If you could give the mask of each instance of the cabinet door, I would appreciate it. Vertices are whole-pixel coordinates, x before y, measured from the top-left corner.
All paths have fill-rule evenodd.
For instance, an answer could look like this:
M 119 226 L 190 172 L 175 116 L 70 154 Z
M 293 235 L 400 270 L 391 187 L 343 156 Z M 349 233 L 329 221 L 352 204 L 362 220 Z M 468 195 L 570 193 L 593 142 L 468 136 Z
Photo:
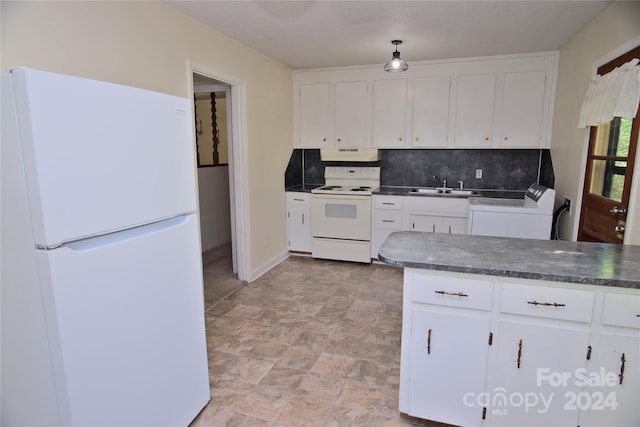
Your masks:
M 589 412 L 587 426 L 592 427 L 625 426 L 640 426 L 640 407 L 637 400 L 640 395 L 640 336 L 620 335 L 601 333 L 598 348 L 593 363 L 589 363 L 587 374 L 594 383 L 573 402 L 578 408 Z
M 292 192 L 287 194 L 287 229 L 288 249 L 292 251 L 311 252 L 311 243 L 312 239 L 311 226 L 311 218 L 310 195 L 307 193 L 296 193 Z
M 545 88 L 546 82 L 546 74 L 543 70 L 533 72 L 513 72 L 505 74 L 500 137 L 499 143 L 501 147 L 510 148 L 536 148 L 541 146 Z
M 410 215 L 410 230 L 414 231 L 431 232 L 440 232 L 442 227 L 442 218 L 437 216 L 423 215 Z
M 579 393 L 582 387 L 575 383 L 574 373 L 580 368 L 584 368 L 589 342 L 589 331 L 561 327 L 504 321 L 500 322 L 498 333 L 494 335 L 495 364 L 490 375 L 492 380 L 488 387 L 487 418 L 492 426 L 578 426 L 578 411 L 566 410 L 565 406 L 567 402 L 566 393 Z
M 383 208 L 375 209 L 373 213 L 371 243 L 371 257 L 377 259 L 379 250 L 383 243 L 392 232 L 400 230 L 402 227 L 402 211 Z M 383 202 L 381 203 L 394 203 L 392 202 Z M 376 200 L 376 205 L 380 201 Z
M 369 105 L 368 102 L 368 85 L 366 81 L 356 81 L 352 82 L 338 82 L 335 86 L 335 135 L 338 147 L 360 147 L 367 146 L 367 128 L 368 124 L 367 115 Z
M 466 426 L 481 425 L 483 407 L 476 404 L 475 396 L 480 396 L 485 386 L 490 320 L 479 316 L 461 314 L 433 313 L 413 308 L 412 313 L 410 360 L 410 373 L 408 406 L 410 415 L 441 422 Z
M 454 144 L 457 147 L 490 147 L 492 143 L 496 80 L 496 74 L 480 74 L 476 75 L 459 75 L 457 84 Z
M 330 83 L 318 83 L 316 84 L 301 84 L 299 87 L 299 121 L 300 137 L 299 146 L 303 148 L 321 148 L 331 146 L 333 128 L 332 123 L 330 95 Z
M 468 234 L 468 224 L 466 218 L 448 217 L 442 217 L 442 227 L 441 232 L 451 234 Z
M 431 77 L 423 77 L 415 79 L 414 86 L 413 137 L 412 145 L 416 147 L 448 147 L 448 141 L 449 113 L 450 97 L 450 76 L 435 76 Z
M 395 79 L 393 80 L 376 80 L 373 84 L 373 147 L 401 147 L 405 145 L 406 119 L 407 79 Z

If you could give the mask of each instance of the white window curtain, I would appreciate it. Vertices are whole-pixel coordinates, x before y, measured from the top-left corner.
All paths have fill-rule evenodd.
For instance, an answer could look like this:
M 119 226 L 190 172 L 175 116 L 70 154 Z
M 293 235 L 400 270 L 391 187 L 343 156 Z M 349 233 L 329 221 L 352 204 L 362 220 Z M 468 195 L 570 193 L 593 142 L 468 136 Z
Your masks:
M 640 100 L 640 60 L 636 58 L 604 75 L 596 75 L 591 82 L 581 108 L 579 123 L 579 128 L 583 128 L 610 123 L 614 117 L 635 118 Z

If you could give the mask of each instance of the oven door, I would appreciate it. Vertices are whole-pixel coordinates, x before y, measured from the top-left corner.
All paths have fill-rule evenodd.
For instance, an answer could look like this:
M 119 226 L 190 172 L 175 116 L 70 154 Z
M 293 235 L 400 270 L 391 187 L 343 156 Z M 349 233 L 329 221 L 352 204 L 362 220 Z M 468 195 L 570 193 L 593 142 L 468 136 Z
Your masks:
M 371 196 L 365 196 L 333 195 L 325 194 L 313 194 L 312 199 L 312 233 L 313 237 L 320 237 L 337 239 L 369 241 L 371 234 Z

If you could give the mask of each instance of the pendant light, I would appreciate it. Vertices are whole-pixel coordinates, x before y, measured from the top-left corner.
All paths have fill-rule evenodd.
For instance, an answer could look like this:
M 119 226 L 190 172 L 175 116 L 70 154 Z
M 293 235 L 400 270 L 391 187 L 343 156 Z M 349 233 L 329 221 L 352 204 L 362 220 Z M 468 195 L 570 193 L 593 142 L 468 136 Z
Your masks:
M 400 58 L 400 53 L 397 49 L 398 45 L 402 44 L 402 40 L 394 40 L 390 42 L 396 47 L 395 53 L 393 51 L 393 56 L 391 60 L 385 65 L 384 70 L 388 72 L 403 72 L 408 69 L 408 65 L 405 61 Z

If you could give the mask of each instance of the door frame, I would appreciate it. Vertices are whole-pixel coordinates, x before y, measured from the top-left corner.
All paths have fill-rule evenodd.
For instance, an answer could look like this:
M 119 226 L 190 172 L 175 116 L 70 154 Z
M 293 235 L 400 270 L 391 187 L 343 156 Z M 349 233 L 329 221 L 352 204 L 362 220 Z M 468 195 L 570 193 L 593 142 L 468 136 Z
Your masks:
M 640 188 L 640 149 L 636 150 L 635 164 L 639 166 L 633 175 L 631 185 L 631 191 L 629 203 L 627 209 L 627 218 L 625 230 L 625 237 L 622 244 L 640 244 L 640 216 L 635 213 L 640 211 L 640 197 L 634 197 L 633 188 L 638 192 Z M 586 171 L 586 166 L 589 147 L 590 132 L 585 132 L 581 162 L 581 173 L 576 204 L 577 209 L 576 214 L 577 219 L 574 221 L 572 235 L 575 241 L 578 235 L 584 190 Z M 636 47 L 640 44 L 640 35 L 639 35 L 630 40 L 597 59 L 593 62 L 591 76 L 595 76 L 600 67 L 610 62 Z
M 250 259 L 250 241 L 249 200 L 248 175 L 248 148 L 246 115 L 246 82 L 239 78 L 213 68 L 188 59 L 187 63 L 188 79 L 188 92 L 193 100 L 194 90 L 193 77 L 194 73 L 222 82 L 230 87 L 227 107 L 229 127 L 229 175 L 232 249 L 233 258 L 239 280 L 250 281 L 251 264 Z M 194 128 L 193 139 L 194 148 L 196 145 Z

